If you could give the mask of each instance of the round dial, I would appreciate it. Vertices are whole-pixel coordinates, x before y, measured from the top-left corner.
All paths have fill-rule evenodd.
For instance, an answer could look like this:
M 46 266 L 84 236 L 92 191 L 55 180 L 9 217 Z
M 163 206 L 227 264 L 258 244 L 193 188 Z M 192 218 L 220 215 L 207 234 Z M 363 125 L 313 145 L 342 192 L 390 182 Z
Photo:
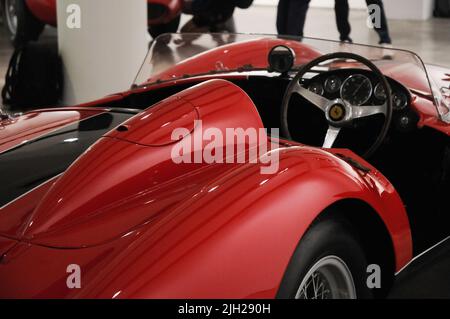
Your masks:
M 341 79 L 339 77 L 335 76 L 330 76 L 325 82 L 325 91 L 328 93 L 332 94 L 336 93 L 340 90 L 342 83 Z
M 383 86 L 381 83 L 378 83 L 374 90 L 374 95 L 376 98 L 377 99 L 381 101 L 385 101 L 387 97 L 387 95 Z
M 322 95 L 324 93 L 324 89 L 322 84 L 318 82 L 315 82 L 310 85 L 309 86 L 309 90 L 314 93 L 320 95 Z
M 346 79 L 342 86 L 341 91 L 341 98 L 347 103 L 351 105 L 358 106 L 362 105 L 367 102 L 370 98 L 372 94 L 372 84 L 369 78 L 363 75 L 357 74 L 358 75 L 353 75 Z
M 395 93 L 393 96 L 393 108 L 396 110 L 402 110 L 406 108 L 408 103 L 408 99 L 406 95 L 402 93 Z

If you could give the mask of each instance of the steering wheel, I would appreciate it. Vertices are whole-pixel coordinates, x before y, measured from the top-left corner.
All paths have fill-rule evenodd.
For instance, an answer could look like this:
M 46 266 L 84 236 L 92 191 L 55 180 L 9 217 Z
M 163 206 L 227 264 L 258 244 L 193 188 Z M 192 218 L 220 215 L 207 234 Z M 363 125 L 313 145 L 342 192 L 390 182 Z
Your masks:
M 282 103 L 281 114 L 281 125 L 282 132 L 286 138 L 293 140 L 289 128 L 288 111 L 291 100 L 294 93 L 301 96 L 318 108 L 323 112 L 329 127 L 322 148 L 332 148 L 342 128 L 352 128 L 355 120 L 363 118 L 369 118 L 374 115 L 379 114 L 384 114 L 384 122 L 382 128 L 375 141 L 372 145 L 368 146 L 367 150 L 362 156 L 366 158 L 371 156 L 378 148 L 382 143 L 388 132 L 391 124 L 393 111 L 392 92 L 389 84 L 386 78 L 376 66 L 372 62 L 361 56 L 356 54 L 344 52 L 339 52 L 321 56 L 305 65 L 300 69 L 289 85 L 286 92 Z M 365 106 L 357 106 L 351 105 L 340 98 L 334 100 L 330 100 L 309 90 L 300 84 L 300 80 L 315 67 L 322 63 L 334 59 L 349 59 L 360 63 L 368 67 L 378 78 L 386 94 L 386 101 L 383 105 Z

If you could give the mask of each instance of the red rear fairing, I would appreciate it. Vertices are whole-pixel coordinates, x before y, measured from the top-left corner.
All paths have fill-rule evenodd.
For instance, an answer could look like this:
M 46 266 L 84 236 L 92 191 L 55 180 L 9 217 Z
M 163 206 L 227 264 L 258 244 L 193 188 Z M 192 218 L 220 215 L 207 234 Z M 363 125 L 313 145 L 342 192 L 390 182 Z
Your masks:
M 201 163 L 180 165 L 173 162 L 171 155 L 174 142 L 170 140 L 173 129 L 185 127 L 193 131 L 194 120 L 201 119 L 205 130 L 209 127 L 219 128 L 224 131 L 228 127 L 236 126 L 245 130 L 249 128 L 263 128 L 263 124 L 250 98 L 239 88 L 225 81 L 215 80 L 182 92 L 156 105 L 126 122 L 119 128 L 106 134 L 78 160 L 71 167 L 42 199 L 34 211 L 32 221 L 24 235 L 26 241 L 46 246 L 66 248 L 88 247 L 104 243 L 123 235 L 137 227 L 150 221 L 158 215 L 168 212 L 174 206 L 198 193 L 208 181 L 242 164 L 216 165 Z M 236 112 L 241 114 L 238 120 L 231 123 L 227 114 Z M 184 138 L 194 139 L 203 132 L 195 129 L 192 134 Z M 213 95 L 217 103 L 207 103 Z

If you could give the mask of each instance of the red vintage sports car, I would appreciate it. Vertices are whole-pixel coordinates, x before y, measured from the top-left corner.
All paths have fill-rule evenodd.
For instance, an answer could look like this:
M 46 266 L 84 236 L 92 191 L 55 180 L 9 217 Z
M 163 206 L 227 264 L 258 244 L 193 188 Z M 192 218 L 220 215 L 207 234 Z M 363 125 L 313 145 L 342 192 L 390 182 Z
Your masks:
M 224 34 L 167 34 L 159 37 L 153 44 L 132 89 L 84 105 L 31 111 L 17 117 L 3 116 L 0 128 L 0 298 L 359 298 L 386 297 L 398 275 L 426 251 L 450 235 L 447 195 L 450 188 L 450 126 L 448 89 L 449 69 L 425 64 L 412 52 L 393 50 L 387 60 L 381 48 L 314 39 L 285 39 L 272 36 Z M 225 135 L 230 128 L 240 128 L 245 132 L 275 128 L 258 140 L 272 145 L 257 161 L 234 161 L 253 152 L 249 137 L 229 139 L 210 153 L 216 161 L 201 161 L 213 142 L 206 132 Z M 278 158 L 275 172 L 263 173 L 267 156 Z M 189 153 L 180 154 L 179 150 L 200 141 Z M 177 155 L 201 160 L 180 162 Z M 231 148 L 235 154 L 225 158 Z
M 30 40 L 37 40 L 46 25 L 56 26 L 57 22 L 56 11 L 56 0 L 0 0 L 0 10 L 3 14 L 3 21 L 7 31 L 10 34 L 13 44 L 18 45 Z M 182 0 L 148 0 L 148 15 L 149 31 L 151 35 L 155 37 L 163 33 L 170 32 L 176 32 L 179 26 L 182 6 Z

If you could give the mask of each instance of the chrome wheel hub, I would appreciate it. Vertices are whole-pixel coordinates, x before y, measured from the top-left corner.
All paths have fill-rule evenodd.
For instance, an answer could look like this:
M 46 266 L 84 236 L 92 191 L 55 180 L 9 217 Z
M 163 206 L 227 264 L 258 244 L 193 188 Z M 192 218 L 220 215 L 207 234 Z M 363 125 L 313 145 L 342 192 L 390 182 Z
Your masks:
M 4 8 L 6 20 L 5 22 L 8 28 L 13 35 L 17 34 L 18 20 L 16 8 L 16 0 L 5 0 L 4 3 Z
M 317 262 L 307 273 L 301 283 L 296 295 L 296 299 L 356 299 L 356 291 L 352 275 L 349 269 L 343 260 L 335 256 L 328 256 Z

